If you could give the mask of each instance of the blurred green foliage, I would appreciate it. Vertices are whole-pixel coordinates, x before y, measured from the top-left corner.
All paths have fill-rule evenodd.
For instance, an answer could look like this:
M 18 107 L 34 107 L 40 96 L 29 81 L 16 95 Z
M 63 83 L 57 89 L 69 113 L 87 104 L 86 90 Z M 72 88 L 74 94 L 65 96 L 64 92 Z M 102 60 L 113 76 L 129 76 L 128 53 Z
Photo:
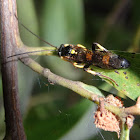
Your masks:
M 97 41 L 108 49 L 115 50 L 126 51 L 129 49 L 133 50 L 133 43 L 140 23 L 139 10 L 139 0 L 133 1 L 126 0 L 126 4 L 123 8 L 118 6 L 119 2 L 121 6 L 121 1 L 109 0 L 104 1 L 100 0 L 97 1 L 85 0 L 35 0 L 17 0 L 18 8 L 18 17 L 22 23 L 36 34 L 54 45 L 59 47 L 60 44 L 65 43 L 77 44 L 79 43 L 84 45 L 88 48 L 91 48 L 91 43 Z M 93 108 L 93 104 L 85 99 L 83 99 L 76 94 L 69 90 L 57 85 L 53 85 L 46 79 L 38 75 L 22 64 L 19 64 L 19 76 L 21 107 L 24 120 L 25 131 L 29 140 L 36 140 L 40 139 L 44 140 L 49 139 L 53 140 L 61 138 L 62 139 L 70 139 L 70 134 L 72 139 L 79 139 L 83 131 L 84 139 L 93 139 L 91 140 L 100 139 L 117 139 L 117 135 L 104 132 L 100 132 L 100 130 L 96 129 L 93 123 L 93 109 L 87 118 L 87 120 L 83 123 L 87 110 Z M 44 67 L 48 67 L 53 72 L 64 77 L 74 80 L 78 80 L 88 84 L 100 87 L 104 86 L 108 91 L 112 88 L 107 84 L 103 86 L 104 82 L 98 77 L 94 77 L 79 69 L 75 69 L 70 63 L 64 62 L 58 58 L 51 56 L 41 57 L 32 57 L 35 59 Z M 21 27 L 20 30 L 21 37 L 24 43 L 29 46 L 48 46 L 37 39 L 31 34 Z M 4 126 L 4 119 L 2 103 L 2 92 L 0 88 L 0 112 L 3 117 L 0 122 L 0 126 Z M 4 127 L 0 127 L 0 131 L 1 135 L 0 138 L 2 138 L 4 134 Z M 138 132 L 130 137 L 137 139 L 140 135 Z M 114 20 L 115 16 L 112 16 L 112 12 L 119 17 Z M 137 129 L 133 129 L 133 134 L 139 130 L 138 126 Z M 89 123 L 93 126 L 89 130 Z M 139 44 L 136 51 L 140 50 Z M 122 11 L 120 15 L 116 12 Z M 74 129 L 76 133 L 71 132 Z M 139 36 L 136 40 L 140 40 Z M 81 128 L 76 126 L 81 125 Z M 106 20 L 110 18 L 112 20 Z

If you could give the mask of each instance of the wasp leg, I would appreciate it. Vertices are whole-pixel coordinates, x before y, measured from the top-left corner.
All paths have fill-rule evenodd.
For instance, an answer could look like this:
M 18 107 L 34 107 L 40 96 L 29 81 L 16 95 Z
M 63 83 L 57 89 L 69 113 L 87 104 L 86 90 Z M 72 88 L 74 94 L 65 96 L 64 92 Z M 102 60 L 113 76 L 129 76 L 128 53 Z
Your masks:
M 92 51 L 94 52 L 96 47 L 98 47 L 101 51 L 105 51 L 108 52 L 108 50 L 104 48 L 104 47 L 97 43 L 93 43 L 92 46 Z
M 77 44 L 77 46 L 82 48 L 85 49 L 86 49 L 86 47 L 80 44 Z
M 95 49 L 96 46 L 94 42 L 92 45 L 92 50 L 94 53 Z
M 90 69 L 89 66 L 92 64 L 88 64 L 86 65 L 85 65 L 83 69 L 85 69 L 83 70 L 94 75 L 98 75 L 99 77 L 100 73 L 98 73 Z
M 89 68 L 88 69 L 89 65 L 87 68 L 87 65 L 85 65 L 86 67 L 84 67 L 84 71 L 85 71 L 95 76 L 95 75 L 100 76 L 101 74 L 92 70 Z
M 102 73 L 96 72 L 94 71 L 89 68 L 84 68 L 85 71 L 95 76 L 96 75 L 102 78 L 109 79 L 107 80 L 111 81 L 112 85 L 113 84 L 115 83 L 117 87 L 119 85 L 112 79 L 111 78 L 101 74 Z
M 79 63 L 75 62 L 74 62 L 73 65 L 78 68 L 82 68 L 86 65 L 84 64 Z

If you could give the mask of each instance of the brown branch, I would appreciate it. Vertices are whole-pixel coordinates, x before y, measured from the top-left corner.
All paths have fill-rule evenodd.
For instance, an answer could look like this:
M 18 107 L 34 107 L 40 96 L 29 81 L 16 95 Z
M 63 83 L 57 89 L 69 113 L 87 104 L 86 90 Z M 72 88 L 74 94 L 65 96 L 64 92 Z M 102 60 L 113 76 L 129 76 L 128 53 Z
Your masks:
M 1 60 L 2 58 L 1 64 L 2 62 L 1 69 L 2 74 L 3 92 L 4 104 L 5 114 L 6 130 L 6 134 L 4 139 L 23 140 L 26 140 L 23 126 L 22 121 L 20 110 L 18 95 L 18 88 L 17 69 L 17 63 L 16 61 L 12 61 L 13 58 L 10 58 L 11 62 L 7 62 L 8 59 L 7 58 L 8 56 L 13 55 L 18 46 L 20 46 L 20 42 L 18 27 L 17 18 L 16 20 L 15 15 L 17 11 L 16 4 L 16 0 L 0 0 L 0 4 L 1 32 Z

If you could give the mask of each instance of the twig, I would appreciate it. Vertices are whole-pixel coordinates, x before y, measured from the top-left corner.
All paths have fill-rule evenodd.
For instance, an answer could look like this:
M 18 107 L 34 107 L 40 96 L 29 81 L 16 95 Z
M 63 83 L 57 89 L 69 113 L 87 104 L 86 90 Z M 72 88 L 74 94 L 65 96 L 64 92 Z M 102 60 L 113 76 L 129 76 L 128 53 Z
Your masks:
M 24 57 L 26 58 L 20 58 L 21 61 L 26 65 L 36 72 L 42 75 L 47 78 L 48 78 L 48 82 L 49 80 L 50 82 L 55 84 L 55 83 L 68 88 L 74 91 L 80 95 L 92 101 L 93 101 L 93 97 L 95 101 L 98 102 L 99 98 L 98 94 L 97 96 L 98 93 L 94 93 L 90 91 L 83 87 L 89 86 L 81 82 L 69 80 L 54 74 L 48 69 L 46 68 L 44 68 L 36 62 L 30 58 L 28 57 Z

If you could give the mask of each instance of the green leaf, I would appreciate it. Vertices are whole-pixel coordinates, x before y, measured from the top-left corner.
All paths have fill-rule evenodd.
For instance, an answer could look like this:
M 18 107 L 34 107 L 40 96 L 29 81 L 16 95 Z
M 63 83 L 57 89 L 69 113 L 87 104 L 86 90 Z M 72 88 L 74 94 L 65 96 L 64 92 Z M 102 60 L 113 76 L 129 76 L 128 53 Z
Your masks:
M 117 52 L 117 54 L 127 59 L 130 63 L 130 67 L 126 69 L 122 69 L 116 70 L 118 69 L 112 70 L 108 70 L 102 69 L 92 66 L 93 70 L 97 72 L 99 72 L 103 75 L 107 77 L 108 78 L 105 78 L 101 76 L 105 81 L 114 86 L 117 90 L 123 94 L 124 94 L 133 100 L 136 100 L 137 97 L 140 96 L 140 64 L 139 62 L 140 58 L 140 54 L 129 53 L 123 52 Z
M 93 86 L 85 84 L 82 84 L 82 87 L 90 92 L 92 92 L 100 96 L 103 96 L 103 93 L 97 88 Z

